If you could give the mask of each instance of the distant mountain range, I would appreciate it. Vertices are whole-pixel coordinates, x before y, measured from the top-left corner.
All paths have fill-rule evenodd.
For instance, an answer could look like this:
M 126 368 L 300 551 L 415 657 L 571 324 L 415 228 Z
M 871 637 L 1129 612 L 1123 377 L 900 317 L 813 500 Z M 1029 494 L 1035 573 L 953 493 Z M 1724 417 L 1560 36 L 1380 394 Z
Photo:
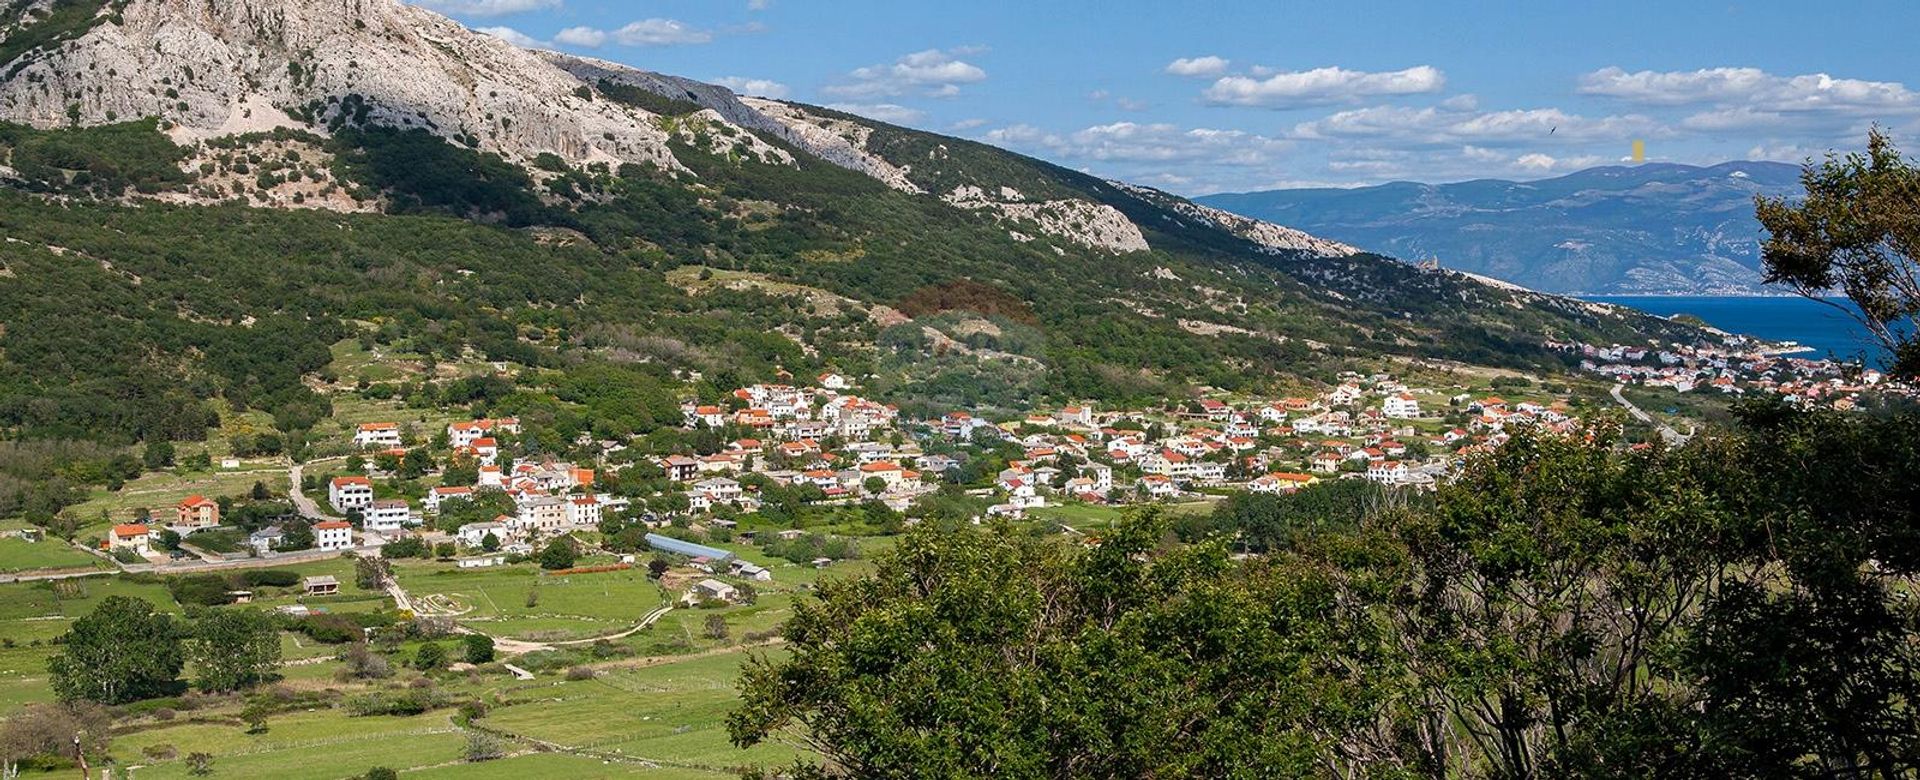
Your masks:
M 1444 267 L 1490 276 L 1541 291 L 1572 294 L 1746 294 L 1760 292 L 1760 227 L 1753 217 L 1754 195 L 1788 195 L 1799 191 L 1798 166 L 1771 162 L 1737 161 L 1706 167 L 1660 163 L 1592 168 L 1557 178 L 1526 182 L 1479 180 L 1439 185 L 1403 182 L 1353 189 L 1324 188 L 1280 190 L 1200 197 L 1195 202 L 1292 227 L 1370 251 L 1414 261 L 1436 259 Z

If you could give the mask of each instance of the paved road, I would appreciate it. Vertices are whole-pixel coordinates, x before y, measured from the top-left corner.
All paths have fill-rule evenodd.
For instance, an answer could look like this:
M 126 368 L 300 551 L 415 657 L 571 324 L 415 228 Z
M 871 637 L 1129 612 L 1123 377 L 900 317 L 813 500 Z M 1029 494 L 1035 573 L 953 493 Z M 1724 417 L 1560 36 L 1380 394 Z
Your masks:
M 1681 434 L 1670 426 L 1656 420 L 1650 415 L 1626 399 L 1622 392 L 1625 384 L 1616 384 L 1611 390 L 1612 397 L 1629 412 L 1631 416 L 1640 421 L 1654 426 L 1669 445 L 1676 446 L 1685 444 L 1692 437 L 1688 434 Z
M 310 520 L 319 521 L 328 519 L 313 500 L 304 495 L 302 489 L 304 464 L 295 463 L 291 465 L 288 471 L 289 479 L 289 497 L 297 512 Z

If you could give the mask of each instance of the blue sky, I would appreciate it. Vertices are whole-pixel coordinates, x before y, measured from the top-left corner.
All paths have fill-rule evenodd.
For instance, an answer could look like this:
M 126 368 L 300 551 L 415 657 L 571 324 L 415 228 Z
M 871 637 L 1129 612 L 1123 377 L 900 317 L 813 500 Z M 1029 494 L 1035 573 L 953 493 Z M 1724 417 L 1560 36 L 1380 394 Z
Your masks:
M 1743 159 L 1801 160 L 1833 148 L 1858 148 L 1875 121 L 1920 150 L 1920 67 L 1920 3 L 1904 2 L 1343 2 L 1009 2 L 924 3 L 872 0 L 670 0 L 411 0 L 523 45 L 561 50 L 732 86 L 738 91 L 832 106 L 900 124 L 982 140 L 1084 170 L 1190 194 L 1277 187 L 1549 176 L 1624 159 L 1634 138 L 1647 141 L 1649 159 L 1696 163 Z

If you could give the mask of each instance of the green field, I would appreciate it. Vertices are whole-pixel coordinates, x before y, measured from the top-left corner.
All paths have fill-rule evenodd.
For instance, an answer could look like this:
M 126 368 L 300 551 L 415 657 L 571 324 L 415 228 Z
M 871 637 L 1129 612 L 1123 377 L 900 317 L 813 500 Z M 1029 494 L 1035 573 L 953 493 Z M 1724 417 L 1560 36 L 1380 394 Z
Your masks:
M 61 538 L 51 538 L 38 542 L 27 542 L 15 536 L 0 537 L 0 573 L 12 573 L 39 570 L 80 569 L 106 569 L 110 566 L 98 557 L 74 548 Z
M 416 602 L 432 603 L 435 596 L 445 597 L 462 623 L 495 635 L 535 641 L 579 640 L 614 633 L 635 625 L 643 616 L 668 600 L 657 584 L 647 579 L 644 567 L 622 571 L 549 577 L 530 565 L 468 570 L 453 569 L 443 564 L 409 563 L 395 567 L 396 576 Z M 535 604 L 528 606 L 529 591 L 535 594 Z
M 496 709 L 480 725 L 512 734 L 690 770 L 720 771 L 747 764 L 767 765 L 789 763 L 797 755 L 791 748 L 766 744 L 744 751 L 734 748 L 727 739 L 722 719 L 738 697 L 733 683 L 747 651 L 732 651 L 639 668 L 605 670 L 594 680 L 546 683 L 507 693 L 512 705 Z
M 257 480 L 275 492 L 284 491 L 287 483 L 287 468 L 283 465 L 269 467 L 260 466 L 232 471 L 193 472 L 182 475 L 171 471 L 150 472 L 126 483 L 119 492 L 96 488 L 85 501 L 66 508 L 61 514 L 78 519 L 84 526 L 79 536 L 103 533 L 108 523 L 99 520 L 104 511 L 112 522 L 123 522 L 136 518 L 136 509 L 145 508 L 157 513 L 169 511 L 180 501 L 190 495 L 221 496 L 244 496 Z

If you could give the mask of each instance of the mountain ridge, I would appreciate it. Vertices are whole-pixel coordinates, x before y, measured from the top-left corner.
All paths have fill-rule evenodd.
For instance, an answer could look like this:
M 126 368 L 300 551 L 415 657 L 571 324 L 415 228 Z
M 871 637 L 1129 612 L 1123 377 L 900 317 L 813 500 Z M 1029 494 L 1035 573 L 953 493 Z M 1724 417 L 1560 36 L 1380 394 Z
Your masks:
M 1733 161 L 1706 166 L 1666 163 L 1601 166 L 1541 180 L 1477 179 L 1441 184 L 1399 181 L 1359 188 L 1310 188 L 1210 195 L 1194 198 L 1197 203 L 1295 227 L 1371 250 L 1417 260 L 1437 259 L 1443 265 L 1545 291 L 1566 294 L 1751 294 L 1763 292 L 1759 269 L 1760 229 L 1751 212 L 1754 195 L 1790 196 L 1798 189 L 1798 166 L 1762 161 Z
M 195 377 L 217 367 L 205 357 L 259 353 L 257 322 L 275 322 L 277 346 L 363 333 L 534 366 L 641 359 L 654 371 L 769 379 L 778 368 L 872 373 L 876 395 L 904 403 L 1027 406 L 1039 400 L 1164 398 L 1197 388 L 1292 384 L 1347 360 L 1402 356 L 1508 366 L 1555 365 L 1547 339 L 1700 341 L 1702 331 L 1626 310 L 1513 288 L 1449 271 L 1427 271 L 1279 224 L 1233 216 L 1152 188 L 1114 182 L 1005 150 L 799 103 L 738 96 L 721 87 L 599 60 L 523 50 L 393 0 L 33 0 L 0 20 L 12 39 L 43 42 L 0 52 L 0 149 L 12 241 L 0 247 L 11 281 L 0 283 L 0 361 L 114 345 L 97 364 L 0 364 L 0 425 L 50 431 L 106 429 L 137 437 L 144 423 L 100 417 L 89 399 L 142 393 L 141 376 Z M 195 387 L 302 419 L 302 376 L 236 359 Z M 89 307 L 111 312 L 108 330 L 76 322 L 62 335 L 23 326 Z M 302 281 L 299 289 L 250 283 L 236 268 Z M 138 242 L 96 226 L 124 223 L 155 236 Z M 59 259 L 77 255 L 101 260 L 101 273 Z M 377 242 L 344 240 L 335 229 L 385 237 Z M 48 211 L 29 199 L 48 196 L 72 208 Z M 426 244 L 393 233 L 418 230 L 441 237 Z M 697 281 L 726 273 L 724 290 Z M 156 409 L 184 403 L 163 393 Z

